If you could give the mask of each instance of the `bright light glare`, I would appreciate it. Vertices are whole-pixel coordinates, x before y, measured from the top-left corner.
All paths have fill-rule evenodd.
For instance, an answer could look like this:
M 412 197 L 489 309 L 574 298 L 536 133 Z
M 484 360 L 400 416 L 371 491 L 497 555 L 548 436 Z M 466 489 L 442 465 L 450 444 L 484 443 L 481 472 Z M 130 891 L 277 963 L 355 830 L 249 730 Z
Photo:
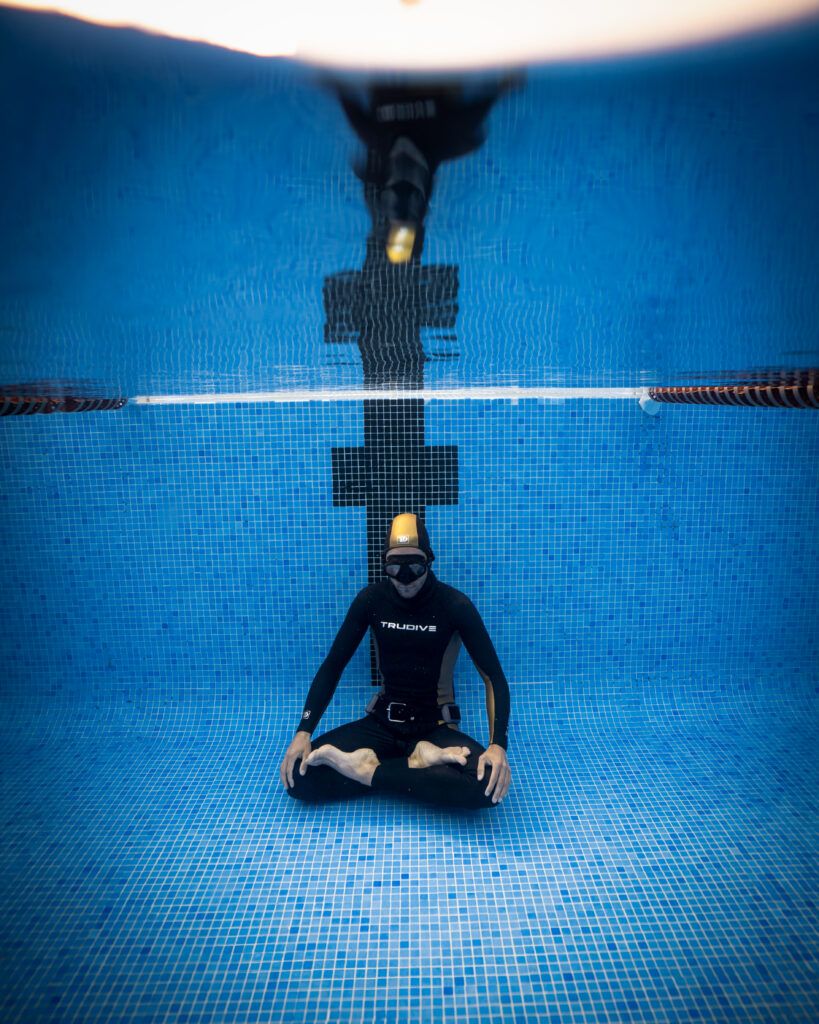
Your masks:
M 8 5 L 63 13 L 105 25 L 130 26 L 179 38 L 202 41 L 261 56 L 291 56 L 319 64 L 362 68 L 447 69 L 598 57 L 649 51 L 701 42 L 791 21 L 819 12 L 819 0 L 555 0 L 267 0 L 228 0 L 219 4 L 202 0 L 17 0 Z

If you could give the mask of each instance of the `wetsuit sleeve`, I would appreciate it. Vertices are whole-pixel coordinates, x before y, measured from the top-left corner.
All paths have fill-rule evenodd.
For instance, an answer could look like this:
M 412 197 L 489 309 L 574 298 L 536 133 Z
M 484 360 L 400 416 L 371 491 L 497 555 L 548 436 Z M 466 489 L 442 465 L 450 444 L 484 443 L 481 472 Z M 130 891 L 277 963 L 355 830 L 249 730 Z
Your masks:
M 306 731 L 312 733 L 330 702 L 333 696 L 343 671 L 358 647 L 368 627 L 366 601 L 363 590 L 355 598 L 338 632 L 327 656 L 319 668 L 312 682 L 298 727 L 298 731 Z
M 489 741 L 507 750 L 508 742 L 508 727 L 510 712 L 510 696 L 508 684 L 500 664 L 495 648 L 478 611 L 468 599 L 458 611 L 458 628 L 465 647 L 483 680 L 486 688 L 486 702 L 489 725 Z

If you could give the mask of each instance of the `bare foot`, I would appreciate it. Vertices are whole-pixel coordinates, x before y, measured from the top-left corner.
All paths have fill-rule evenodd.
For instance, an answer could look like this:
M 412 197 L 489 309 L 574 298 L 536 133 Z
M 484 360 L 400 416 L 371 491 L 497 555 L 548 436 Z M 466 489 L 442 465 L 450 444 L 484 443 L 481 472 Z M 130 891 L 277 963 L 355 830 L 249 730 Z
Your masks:
M 371 786 L 373 774 L 380 763 L 374 750 L 367 748 L 361 748 L 351 753 L 343 752 L 332 745 L 326 744 L 312 751 L 304 762 L 305 766 L 327 765 L 344 775 L 367 786 Z
M 427 741 L 419 741 L 408 760 L 409 768 L 423 768 L 445 763 L 457 763 L 465 766 L 470 752 L 469 748 L 460 746 L 441 748 Z

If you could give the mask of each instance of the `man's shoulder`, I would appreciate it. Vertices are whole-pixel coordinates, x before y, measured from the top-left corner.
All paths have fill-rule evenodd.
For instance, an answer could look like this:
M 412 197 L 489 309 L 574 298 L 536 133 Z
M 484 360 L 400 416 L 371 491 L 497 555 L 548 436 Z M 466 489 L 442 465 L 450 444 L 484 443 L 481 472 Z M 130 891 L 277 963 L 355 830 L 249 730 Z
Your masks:
M 370 606 L 374 602 L 383 600 L 384 596 L 389 594 L 387 582 L 384 580 L 373 583 L 369 583 L 358 591 L 353 601 L 354 604 Z
M 439 580 L 437 580 L 439 596 L 441 600 L 445 601 L 447 605 L 456 610 L 462 609 L 473 608 L 474 605 L 470 598 L 463 592 Z

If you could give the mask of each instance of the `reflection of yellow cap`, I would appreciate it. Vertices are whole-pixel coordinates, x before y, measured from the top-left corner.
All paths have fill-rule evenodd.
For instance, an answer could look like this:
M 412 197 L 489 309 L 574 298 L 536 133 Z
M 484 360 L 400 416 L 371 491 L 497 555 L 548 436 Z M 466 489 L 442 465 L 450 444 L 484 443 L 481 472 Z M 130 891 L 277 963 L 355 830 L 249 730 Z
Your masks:
M 386 246 L 386 253 L 390 262 L 394 264 L 406 263 L 411 259 L 416 237 L 416 229 L 413 224 L 399 222 L 391 224 Z

